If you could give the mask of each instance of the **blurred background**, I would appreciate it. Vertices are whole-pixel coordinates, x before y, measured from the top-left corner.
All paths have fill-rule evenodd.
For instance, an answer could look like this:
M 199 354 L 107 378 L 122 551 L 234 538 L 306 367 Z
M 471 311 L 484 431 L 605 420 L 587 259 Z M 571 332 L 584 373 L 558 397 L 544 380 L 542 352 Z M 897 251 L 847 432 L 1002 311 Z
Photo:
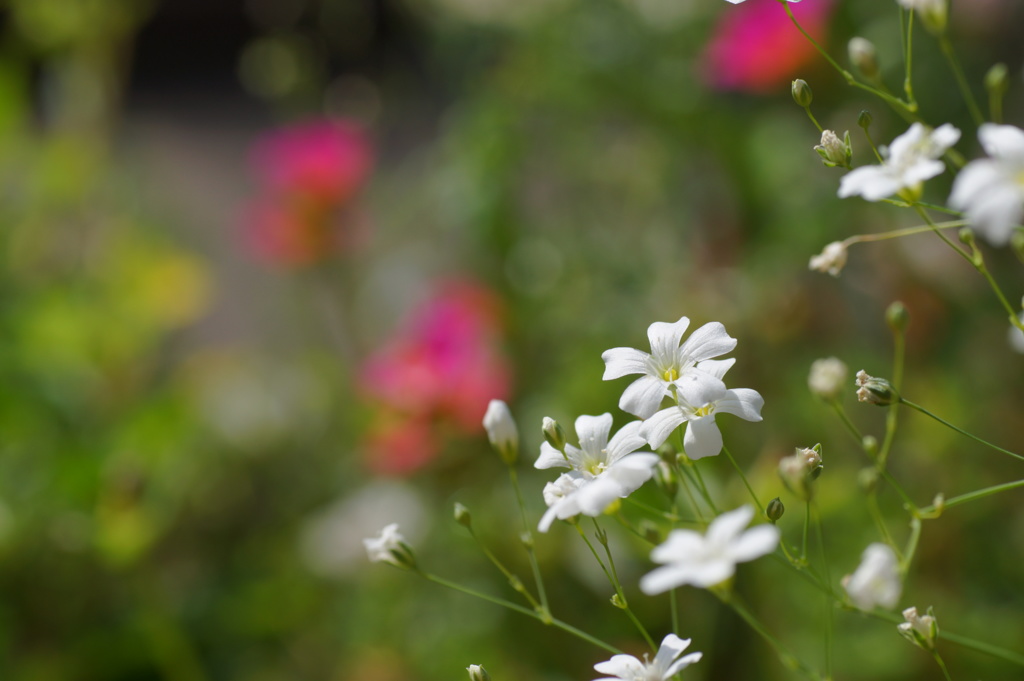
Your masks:
M 779 524 L 792 543 L 800 533 L 799 502 L 785 493 L 774 467 L 796 447 L 824 443 L 820 499 L 830 559 L 852 573 L 866 544 L 878 540 L 856 481 L 864 457 L 805 384 L 811 361 L 833 355 L 874 375 L 889 375 L 892 345 L 883 310 L 898 298 L 910 311 L 906 396 L 995 443 L 1021 450 L 1022 358 L 1008 344 L 1006 318 L 980 277 L 930 234 L 854 247 L 840 279 L 807 271 L 807 260 L 830 241 L 917 223 L 909 210 L 834 197 L 842 171 L 823 167 L 813 149 L 820 135 L 790 98 L 789 81 L 804 77 L 815 91 L 814 112 L 825 128 L 852 131 L 855 164 L 872 162 L 856 117 L 870 108 L 879 143 L 903 133 L 907 124 L 837 76 L 794 30 L 776 0 L 518 0 L 3 0 L 0 46 L 0 471 L 0 670 L 14 681 L 458 680 L 468 664 L 484 664 L 495 679 L 584 680 L 607 654 L 535 622 L 367 561 L 361 540 L 396 520 L 429 570 L 502 597 L 516 597 L 449 515 L 456 500 L 471 508 L 480 535 L 522 576 L 528 575 L 512 490 L 479 424 L 490 398 L 507 399 L 521 427 L 523 486 L 535 520 L 544 510 L 540 489 L 551 474 L 532 471 L 543 415 L 569 426 L 578 414 L 614 413 L 626 381 L 601 382 L 603 349 L 644 346 L 652 321 L 721 321 L 739 342 L 729 385 L 755 388 L 765 396 L 764 423 L 721 420 L 727 442 L 764 500 L 780 494 L 795 510 Z M 1024 511 L 1015 492 L 954 509 L 927 525 L 901 604 L 935 608 L 941 627 L 1021 652 L 1024 635 Z M 912 413 L 903 413 L 891 468 L 919 504 L 1021 477 L 1018 465 Z M 559 524 L 537 542 L 555 614 L 633 653 L 643 648 L 571 529 Z M 685 673 L 688 680 L 790 678 L 768 647 L 704 590 L 680 591 L 684 631 L 706 658 Z M 1006 122 L 1022 123 L 1022 6 L 1012 0 L 953 1 L 951 31 L 975 93 L 993 62 L 1010 66 Z M 764 561 L 740 568 L 740 591 L 786 643 L 820 665 L 823 599 L 778 564 Z M 902 87 L 898 11 L 892 0 L 809 0 L 791 8 L 844 66 L 846 40 L 857 34 L 875 41 L 886 82 Z M 880 621 L 838 612 L 836 679 L 935 679 L 933 662 Z M 926 119 L 965 130 L 958 148 L 969 158 L 980 154 L 969 118 L 931 36 L 915 34 L 916 91 Z M 955 678 L 1012 679 L 1021 672 L 996 659 L 947 644 L 942 652 Z M 626 585 L 649 569 L 645 547 L 607 519 Z M 701 468 L 726 508 L 747 500 L 725 460 Z M 665 601 L 634 594 L 632 604 L 658 639 L 670 629 Z M 1020 294 L 1020 263 L 1008 249 L 987 252 L 1011 299 Z M 881 436 L 883 411 L 852 402 L 846 404 L 861 428 Z M 880 499 L 900 542 L 908 533 L 898 497 L 886 489 Z M 929 181 L 925 199 L 944 203 L 951 177 Z

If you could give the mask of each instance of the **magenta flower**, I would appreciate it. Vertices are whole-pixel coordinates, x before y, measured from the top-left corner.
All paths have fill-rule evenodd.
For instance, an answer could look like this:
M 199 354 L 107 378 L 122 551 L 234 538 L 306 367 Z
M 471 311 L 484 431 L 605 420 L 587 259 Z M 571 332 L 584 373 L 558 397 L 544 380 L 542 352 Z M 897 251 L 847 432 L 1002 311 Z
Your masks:
M 510 391 L 510 372 L 500 346 L 502 332 L 498 302 L 491 292 L 470 281 L 448 281 L 438 286 L 435 293 L 417 308 L 389 342 L 366 360 L 360 372 L 359 385 L 364 396 L 384 410 L 412 421 L 430 421 L 440 430 L 453 430 L 466 435 L 476 435 L 491 399 L 506 399 Z
M 363 132 L 353 124 L 341 121 L 314 120 L 273 131 L 255 144 L 252 155 L 252 165 L 263 186 L 278 197 L 303 198 L 327 204 L 337 205 L 349 200 L 367 179 L 373 160 L 372 147 Z
M 702 74 L 705 82 L 716 89 L 757 93 L 771 92 L 791 80 L 797 72 L 815 58 L 816 50 L 791 22 L 783 6 L 776 0 L 750 0 L 724 11 L 711 41 L 705 48 L 702 61 Z M 790 5 L 790 9 L 801 24 L 820 44 L 833 6 L 831 0 L 816 0 Z

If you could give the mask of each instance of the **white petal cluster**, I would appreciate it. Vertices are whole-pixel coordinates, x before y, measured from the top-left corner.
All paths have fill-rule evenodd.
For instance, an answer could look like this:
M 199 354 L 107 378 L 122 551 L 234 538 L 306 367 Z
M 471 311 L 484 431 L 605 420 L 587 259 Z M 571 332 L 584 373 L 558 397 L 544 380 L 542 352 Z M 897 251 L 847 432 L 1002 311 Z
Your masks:
M 938 159 L 960 138 L 960 130 L 947 123 L 933 130 L 919 123 L 914 123 L 906 132 L 895 139 L 889 147 L 880 149 L 883 159 L 882 165 L 860 166 L 842 177 L 838 195 L 842 198 L 858 195 L 869 201 L 877 201 L 896 194 L 905 189 L 914 189 L 922 182 L 942 173 L 946 166 Z
M 611 675 L 593 681 L 664 681 L 671 678 L 683 669 L 700 660 L 703 653 L 697 652 L 682 656 L 692 639 L 682 639 L 674 634 L 669 634 L 663 640 L 653 661 L 648 661 L 646 654 L 643 661 L 631 655 L 618 654 L 606 661 L 594 665 L 594 669 L 602 674 Z
M 385 562 L 397 565 L 402 565 L 396 556 L 396 552 L 402 552 L 405 539 L 398 530 L 399 526 L 396 522 L 384 527 L 376 538 L 368 538 L 363 540 L 370 562 Z
M 706 324 L 695 330 L 685 342 L 680 343 L 689 325 L 689 319 L 684 316 L 674 323 L 654 322 L 648 329 L 651 353 L 631 348 L 614 348 L 603 352 L 602 357 L 606 365 L 603 380 L 611 380 L 633 374 L 641 374 L 641 377 L 628 386 L 619 401 L 620 408 L 643 419 L 648 418 L 658 410 L 664 397 L 671 395 L 671 389 L 684 377 L 720 376 L 734 363 L 735 359 L 717 360 L 711 359 L 732 351 L 736 345 L 736 339 L 730 337 L 721 323 L 715 322 Z
M 718 413 L 729 413 L 749 421 L 761 421 L 762 397 L 757 391 L 750 389 L 727 389 L 720 376 L 712 374 L 704 376 L 688 375 L 676 383 L 676 404 L 654 414 L 642 424 L 640 433 L 653 448 L 660 447 L 678 426 L 686 424 L 683 445 L 686 455 L 693 460 L 718 455 L 723 448 L 723 439 L 715 419 Z M 719 367 L 729 368 L 722 363 Z
M 897 557 L 890 546 L 880 543 L 873 543 L 867 547 L 863 553 L 861 563 L 853 574 L 843 578 L 842 584 L 854 605 L 861 610 L 870 610 L 877 607 L 894 608 L 898 603 L 902 588 Z
M 837 278 L 847 261 L 847 247 L 845 243 L 841 241 L 835 241 L 826 245 L 821 253 L 810 258 L 809 265 L 809 269 L 814 271 L 825 272 Z
M 753 507 L 746 505 L 721 515 L 709 525 L 706 534 L 688 530 L 673 530 L 665 542 L 653 549 L 650 559 L 663 565 L 644 576 L 640 582 L 640 589 L 649 596 L 686 584 L 707 588 L 720 583 L 733 576 L 737 563 L 750 561 L 772 552 L 778 544 L 781 535 L 777 527 L 768 524 L 746 529 L 754 514 Z
M 973 229 L 995 246 L 1001 246 L 1006 244 L 1024 216 L 1024 131 L 1014 126 L 987 123 L 980 126 L 978 134 L 981 143 L 989 158 L 972 161 L 957 175 L 949 200 L 951 207 L 964 211 Z
M 628 496 L 652 477 L 654 468 L 660 458 L 654 453 L 636 451 L 647 443 L 639 434 L 640 422 L 634 421 L 623 427 L 609 440 L 613 417 L 606 413 L 599 416 L 580 416 L 575 424 L 580 447 L 566 444 L 564 455 L 548 443 L 543 443 L 534 467 L 541 469 L 563 467 L 571 469 L 544 487 L 544 498 L 548 508 L 538 526 L 539 531 L 546 532 L 555 519 L 565 519 L 581 514 L 591 516 L 598 516 L 616 499 Z
M 488 408 L 483 419 L 483 424 L 491 444 L 507 463 L 513 463 L 517 457 L 519 440 L 518 430 L 507 404 L 501 400 L 494 399 L 490 401 Z

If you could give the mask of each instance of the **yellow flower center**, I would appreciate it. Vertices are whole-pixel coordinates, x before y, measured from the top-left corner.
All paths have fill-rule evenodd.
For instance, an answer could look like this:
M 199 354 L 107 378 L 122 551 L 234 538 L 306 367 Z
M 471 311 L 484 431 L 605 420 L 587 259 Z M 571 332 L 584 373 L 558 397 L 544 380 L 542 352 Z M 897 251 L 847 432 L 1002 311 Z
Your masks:
M 695 415 L 699 417 L 710 415 L 714 410 L 714 404 L 707 404 L 701 407 L 700 407 L 695 410 Z
M 679 374 L 676 368 L 672 367 L 665 370 L 662 375 L 663 379 L 667 382 L 673 382 L 679 378 Z

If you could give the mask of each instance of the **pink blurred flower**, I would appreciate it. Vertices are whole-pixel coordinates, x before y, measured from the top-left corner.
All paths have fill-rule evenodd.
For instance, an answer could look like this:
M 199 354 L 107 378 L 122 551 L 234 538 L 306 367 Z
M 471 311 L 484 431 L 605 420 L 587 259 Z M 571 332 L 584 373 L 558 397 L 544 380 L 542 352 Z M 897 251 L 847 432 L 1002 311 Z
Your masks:
M 409 422 L 431 421 L 436 425 L 445 424 L 466 435 L 476 434 L 490 400 L 507 398 L 510 386 L 510 371 L 500 349 L 501 331 L 499 303 L 492 293 L 472 281 L 447 281 L 438 286 L 434 294 L 418 307 L 392 340 L 365 362 L 360 375 L 360 387 L 366 397 L 393 412 L 406 415 Z
M 711 41 L 704 50 L 701 66 L 704 81 L 716 89 L 757 93 L 771 92 L 797 75 L 797 71 L 808 64 L 816 56 L 816 50 L 791 22 L 783 6 L 776 0 L 749 0 L 744 3 L 724 11 Z M 820 44 L 831 13 L 832 0 L 811 0 L 788 5 L 799 22 Z
M 371 168 L 373 155 L 371 145 L 362 131 L 353 124 L 342 121 L 314 120 L 279 129 L 268 134 L 256 143 L 252 155 L 252 165 L 257 176 L 269 191 L 279 196 L 301 197 L 328 204 L 339 204 L 345 202 L 361 187 Z
M 360 129 L 351 124 L 337 121 L 311 121 L 272 131 L 255 143 L 252 154 L 252 169 L 260 185 L 258 196 L 249 202 L 243 213 L 243 238 L 250 250 L 268 263 L 288 267 L 308 266 L 339 252 L 349 250 L 357 243 L 362 222 L 359 212 L 352 207 L 353 198 L 368 177 L 372 164 L 372 147 Z

